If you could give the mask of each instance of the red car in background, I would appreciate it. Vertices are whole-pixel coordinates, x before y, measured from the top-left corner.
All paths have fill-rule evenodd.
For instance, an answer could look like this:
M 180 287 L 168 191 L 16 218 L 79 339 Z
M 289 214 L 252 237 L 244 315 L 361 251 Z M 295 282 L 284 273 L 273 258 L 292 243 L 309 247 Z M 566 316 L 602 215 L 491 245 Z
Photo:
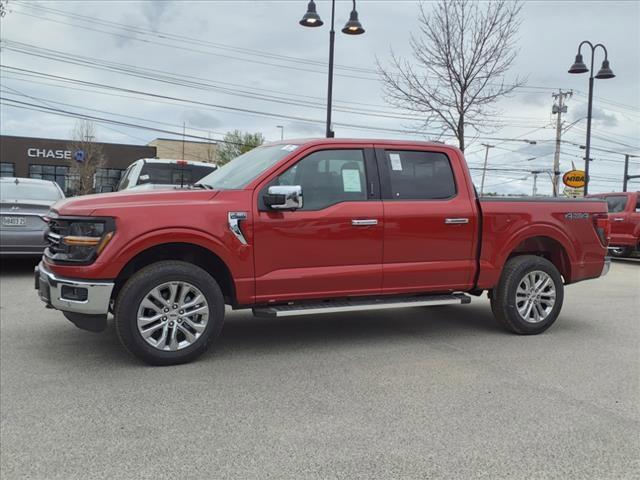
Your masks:
M 589 195 L 589 197 L 605 199 L 607 203 L 611 228 L 611 236 L 609 248 L 612 255 L 618 257 L 627 257 L 632 255 L 634 251 L 640 250 L 640 192 L 623 192 Z

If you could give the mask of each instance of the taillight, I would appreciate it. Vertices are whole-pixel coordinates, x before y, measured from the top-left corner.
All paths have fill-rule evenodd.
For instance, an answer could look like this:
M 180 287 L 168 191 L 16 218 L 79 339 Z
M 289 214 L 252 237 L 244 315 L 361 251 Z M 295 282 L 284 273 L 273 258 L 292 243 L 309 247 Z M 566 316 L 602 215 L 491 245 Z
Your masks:
M 611 227 L 609 218 L 607 214 L 603 213 L 593 214 L 593 221 L 594 227 L 603 246 L 608 246 L 610 239 Z

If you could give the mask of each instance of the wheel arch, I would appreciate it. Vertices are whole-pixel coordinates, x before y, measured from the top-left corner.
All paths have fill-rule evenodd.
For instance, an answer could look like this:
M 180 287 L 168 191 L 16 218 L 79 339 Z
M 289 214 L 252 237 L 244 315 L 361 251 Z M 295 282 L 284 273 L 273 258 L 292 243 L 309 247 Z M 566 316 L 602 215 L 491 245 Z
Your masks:
M 121 288 L 132 275 L 141 269 L 153 263 L 165 260 L 176 260 L 188 262 L 205 270 L 218 282 L 226 303 L 232 305 L 237 305 L 236 287 L 229 268 L 219 255 L 209 249 L 197 244 L 181 241 L 183 242 L 166 242 L 149 247 L 136 253 L 123 267 L 116 278 L 112 298 L 116 299 Z
M 567 247 L 558 239 L 547 235 L 536 235 L 527 237 L 519 240 L 516 244 L 511 247 L 507 256 L 506 255 L 505 263 L 513 257 L 524 255 L 536 255 L 547 259 L 556 267 L 562 276 L 566 284 L 571 283 L 572 273 L 572 267 L 571 258 L 569 255 Z

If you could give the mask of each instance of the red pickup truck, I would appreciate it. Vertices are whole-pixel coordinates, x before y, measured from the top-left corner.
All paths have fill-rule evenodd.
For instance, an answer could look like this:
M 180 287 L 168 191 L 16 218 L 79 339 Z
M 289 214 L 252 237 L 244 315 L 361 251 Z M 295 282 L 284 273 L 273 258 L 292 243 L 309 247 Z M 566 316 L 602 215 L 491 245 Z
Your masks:
M 613 256 L 620 257 L 628 257 L 635 251 L 640 250 L 640 192 L 620 192 L 616 193 L 608 193 L 592 195 L 589 197 L 602 199 L 607 202 L 609 216 L 611 223 L 611 236 L 609 250 Z
M 36 287 L 46 306 L 60 310 L 78 327 L 98 331 L 105 328 L 108 312 L 114 315 L 117 335 L 128 350 L 150 364 L 175 364 L 189 361 L 201 355 L 222 330 L 226 304 L 235 309 L 252 308 L 256 315 L 270 317 L 423 306 L 470 302 L 470 296 L 488 291 L 494 316 L 507 328 L 519 334 L 537 334 L 548 328 L 557 318 L 563 302 L 563 285 L 605 275 L 610 264 L 606 255 L 609 230 L 606 202 L 596 199 L 570 200 L 518 198 L 478 198 L 462 153 L 452 146 L 414 141 L 323 139 L 268 144 L 246 153 L 207 176 L 189 190 L 182 189 L 131 193 L 125 191 L 70 199 L 56 203 L 48 216 L 47 249 L 35 273 Z

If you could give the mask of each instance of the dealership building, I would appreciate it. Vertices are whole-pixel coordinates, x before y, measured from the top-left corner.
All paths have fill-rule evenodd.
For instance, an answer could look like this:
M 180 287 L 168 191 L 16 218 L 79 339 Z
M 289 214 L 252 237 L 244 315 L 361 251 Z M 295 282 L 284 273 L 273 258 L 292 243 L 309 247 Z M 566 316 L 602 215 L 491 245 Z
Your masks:
M 0 176 L 37 178 L 56 181 L 67 194 L 71 196 L 70 165 L 82 158 L 82 152 L 73 152 L 72 140 L 40 138 L 0 135 Z M 98 169 L 95 180 L 95 188 L 98 192 L 103 185 L 116 185 L 125 169 L 132 163 L 141 158 L 160 158 L 179 159 L 216 163 L 217 145 L 213 142 L 197 142 L 158 138 L 146 145 L 138 145 L 95 142 L 104 151 L 105 161 L 102 168 Z

